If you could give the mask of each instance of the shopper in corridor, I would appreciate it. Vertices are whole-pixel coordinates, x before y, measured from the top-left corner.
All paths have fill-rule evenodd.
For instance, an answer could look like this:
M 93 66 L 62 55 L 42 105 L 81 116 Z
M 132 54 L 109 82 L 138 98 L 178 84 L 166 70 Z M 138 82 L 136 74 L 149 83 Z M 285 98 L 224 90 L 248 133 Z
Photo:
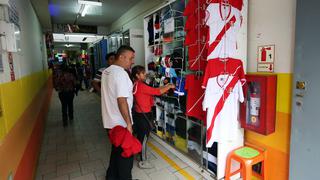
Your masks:
M 73 111 L 73 102 L 76 86 L 76 79 L 72 72 L 71 68 L 66 65 L 66 63 L 65 63 L 61 65 L 61 70 L 57 70 L 57 71 L 54 76 L 54 88 L 58 91 L 59 95 L 59 98 L 61 102 L 62 108 L 62 115 L 63 125 L 64 127 L 68 125 L 68 118 L 71 124 L 72 123 L 74 118 Z
M 130 69 L 134 61 L 135 55 L 135 51 L 131 47 L 127 46 L 121 46 L 118 50 L 116 54 L 116 59 L 113 65 L 104 70 L 102 74 L 101 85 L 101 94 L 102 116 L 104 128 L 109 130 L 117 126 L 121 126 L 127 129 L 132 134 L 132 116 L 131 111 L 133 103 L 133 95 L 132 93 L 133 85 L 126 71 L 126 70 Z M 128 179 L 132 178 L 131 172 L 133 165 L 133 155 L 127 158 L 121 157 L 122 149 L 123 148 L 112 145 L 112 150 L 110 158 L 110 162 L 107 171 L 106 179 L 111 180 Z
M 133 93 L 135 102 L 134 105 L 134 114 L 133 118 L 135 123 L 134 128 L 138 138 L 142 145 L 142 151 L 140 154 L 138 166 L 143 169 L 148 169 L 153 167 L 147 160 L 147 142 L 150 133 L 154 125 L 152 121 L 151 107 L 153 106 L 153 99 L 155 95 L 160 95 L 165 93 L 171 89 L 175 89 L 175 85 L 171 84 L 166 85 L 158 88 L 154 88 L 149 86 L 145 83 L 146 78 L 146 74 L 145 67 L 138 65 L 132 68 L 132 77 L 134 81 Z

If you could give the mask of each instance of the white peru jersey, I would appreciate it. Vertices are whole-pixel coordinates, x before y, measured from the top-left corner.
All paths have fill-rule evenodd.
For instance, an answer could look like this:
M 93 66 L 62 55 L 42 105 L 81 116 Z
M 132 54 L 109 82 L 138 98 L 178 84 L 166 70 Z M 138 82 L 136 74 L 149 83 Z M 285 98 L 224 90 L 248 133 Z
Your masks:
M 226 6 L 219 3 L 212 3 L 207 7 L 206 16 L 206 23 L 209 27 L 209 31 L 208 52 L 208 60 L 220 57 L 220 58 L 233 57 L 237 49 L 237 44 L 236 42 L 237 38 L 237 34 L 240 29 L 242 21 L 242 16 L 240 10 L 231 6 Z

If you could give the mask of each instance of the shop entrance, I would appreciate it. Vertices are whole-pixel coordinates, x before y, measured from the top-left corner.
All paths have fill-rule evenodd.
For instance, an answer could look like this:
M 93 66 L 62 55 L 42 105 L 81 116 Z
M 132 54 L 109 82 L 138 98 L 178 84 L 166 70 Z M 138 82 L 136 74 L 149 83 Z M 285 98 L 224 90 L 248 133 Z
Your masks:
M 313 179 L 319 179 L 320 173 L 316 170 L 320 162 L 320 155 L 319 157 L 320 148 L 319 139 L 320 135 L 319 106 L 320 98 L 319 94 L 320 90 L 320 85 L 319 81 L 320 73 L 319 67 L 320 67 L 319 53 L 320 45 L 319 46 L 320 37 L 318 34 L 320 31 L 320 26 L 319 22 L 320 16 L 319 10 L 320 2 L 317 0 L 311 0 L 307 1 L 303 0 L 297 0 L 296 29 L 295 59 L 293 96 L 292 107 L 291 147 L 290 151 L 290 180 Z

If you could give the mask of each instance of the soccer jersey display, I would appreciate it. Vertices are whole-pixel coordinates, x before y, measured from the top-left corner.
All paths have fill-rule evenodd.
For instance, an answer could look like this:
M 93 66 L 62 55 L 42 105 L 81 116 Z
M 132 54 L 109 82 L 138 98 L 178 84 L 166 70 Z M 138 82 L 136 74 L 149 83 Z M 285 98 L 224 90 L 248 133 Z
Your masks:
M 237 34 L 240 29 L 242 22 L 242 16 L 240 10 L 234 7 L 229 5 L 225 5 L 221 3 L 211 3 L 207 8 L 207 12 L 206 23 L 209 27 L 208 55 L 208 60 L 214 58 L 221 57 L 219 58 L 233 57 L 233 56 L 237 49 L 237 44 L 236 42 L 237 38 Z
M 201 85 L 203 80 L 203 76 L 199 77 L 194 74 L 191 74 L 186 76 L 186 81 L 185 88 L 188 94 L 187 96 L 187 100 L 186 107 L 187 105 L 186 115 L 197 118 L 201 120 L 205 121 L 206 117 L 206 112 L 202 110 L 202 104 L 204 97 L 205 93 L 204 89 L 201 88 Z
M 199 43 L 195 43 L 197 44 L 190 45 L 188 48 L 188 69 L 191 70 L 197 71 L 198 70 L 204 71 L 207 63 L 207 49 L 205 48 L 205 44 Z
M 206 65 L 207 53 L 206 48 L 204 48 L 205 45 L 208 40 L 207 41 L 207 36 L 209 29 L 206 25 L 205 23 L 206 13 L 205 9 L 206 11 L 207 4 L 205 0 L 200 0 L 198 5 L 198 1 L 194 0 L 190 0 L 188 3 L 183 15 L 188 17 L 185 26 L 185 31 L 187 32 L 184 44 L 189 47 L 188 48 L 188 68 L 195 71 L 200 70 L 204 70 Z
M 240 130 L 240 125 L 238 119 L 238 103 L 244 101 L 242 86 L 245 81 L 243 68 L 242 61 L 237 59 L 228 58 L 223 61 L 219 59 L 213 59 L 209 61 L 207 65 L 203 83 L 203 88 L 205 88 L 205 95 L 203 103 L 203 110 L 207 110 L 207 142 L 206 146 L 211 147 L 214 142 L 222 142 L 231 141 L 235 139 L 237 135 Z

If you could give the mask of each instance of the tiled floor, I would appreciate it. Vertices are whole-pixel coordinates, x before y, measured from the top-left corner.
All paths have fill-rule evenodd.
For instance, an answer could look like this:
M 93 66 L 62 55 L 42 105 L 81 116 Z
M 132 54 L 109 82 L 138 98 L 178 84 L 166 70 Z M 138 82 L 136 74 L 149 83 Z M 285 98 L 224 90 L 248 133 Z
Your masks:
M 101 118 L 100 99 L 97 95 L 83 91 L 75 98 L 74 103 L 75 115 L 74 123 L 66 128 L 62 128 L 61 111 L 61 107 L 56 93 L 53 94 L 50 110 L 49 112 L 37 170 L 36 179 L 41 180 L 104 180 L 106 169 L 108 165 L 111 148 L 106 132 L 102 126 Z M 188 179 L 203 179 L 201 175 L 187 165 L 151 138 L 150 142 L 154 145 L 178 165 L 174 168 L 164 157 L 149 148 L 148 153 L 150 162 L 154 165 L 154 169 L 148 169 L 142 170 L 137 167 L 137 162 L 134 163 L 132 174 L 134 179 L 152 179 L 156 180 L 187 179 L 181 172 L 186 172 L 190 175 Z

